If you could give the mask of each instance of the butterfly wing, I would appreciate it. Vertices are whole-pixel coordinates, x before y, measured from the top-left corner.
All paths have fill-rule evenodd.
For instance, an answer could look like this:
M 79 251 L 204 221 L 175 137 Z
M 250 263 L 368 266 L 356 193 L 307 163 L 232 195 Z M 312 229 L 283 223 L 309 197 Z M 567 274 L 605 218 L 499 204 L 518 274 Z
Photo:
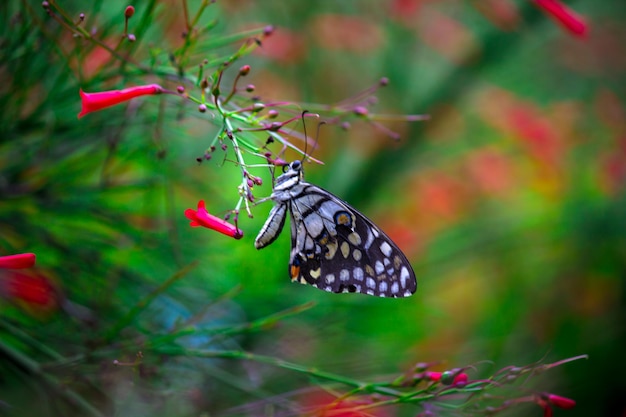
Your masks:
M 354 292 L 385 297 L 404 297 L 412 295 L 416 290 L 416 278 L 413 270 L 406 257 L 393 241 L 369 219 L 346 203 L 330 193 L 316 186 L 302 182 L 302 191 L 288 202 L 291 219 L 292 248 L 289 269 L 292 280 L 305 284 L 309 284 L 326 291 L 338 293 L 345 292 Z

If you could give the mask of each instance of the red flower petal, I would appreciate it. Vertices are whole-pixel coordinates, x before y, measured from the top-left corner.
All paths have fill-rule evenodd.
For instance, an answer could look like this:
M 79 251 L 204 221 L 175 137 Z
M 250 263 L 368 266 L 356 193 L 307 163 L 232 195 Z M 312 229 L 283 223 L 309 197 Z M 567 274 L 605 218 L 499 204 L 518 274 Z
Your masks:
M 185 210 L 185 216 L 191 220 L 190 226 L 195 227 L 201 226 L 218 232 L 236 239 L 243 237 L 243 232 L 234 225 L 231 224 L 222 219 L 212 215 L 207 212 L 204 201 L 200 199 L 197 210 L 189 209 Z
M 138 86 L 120 90 L 115 90 L 92 93 L 85 93 L 81 88 L 80 92 L 82 107 L 81 111 L 78 115 L 78 119 L 89 113 L 119 104 L 137 97 L 147 95 L 155 95 L 163 92 L 163 88 L 156 84 L 149 84 L 151 85 Z
M 566 6 L 558 0 L 533 0 L 536 5 L 553 18 L 564 26 L 571 33 L 578 36 L 585 36 L 587 31 L 587 24 L 584 19 Z
M 464 385 L 467 383 L 468 379 L 468 375 L 465 373 L 460 373 L 455 376 L 453 381 L 453 385 L 460 385 L 458 384 Z
M 0 268 L 15 269 L 20 269 L 32 267 L 35 264 L 36 256 L 34 253 L 22 253 L 24 254 L 19 254 L 4 256 L 0 256 Z
M 442 375 L 442 373 L 440 372 L 434 372 L 428 371 L 424 373 L 425 378 L 426 378 L 432 381 L 438 381 L 441 379 Z

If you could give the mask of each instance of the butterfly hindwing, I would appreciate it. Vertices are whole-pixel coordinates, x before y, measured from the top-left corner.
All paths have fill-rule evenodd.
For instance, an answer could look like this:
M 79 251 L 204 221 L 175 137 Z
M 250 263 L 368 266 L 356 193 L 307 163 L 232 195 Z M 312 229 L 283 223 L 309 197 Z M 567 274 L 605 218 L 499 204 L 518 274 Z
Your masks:
M 255 241 L 255 246 L 259 249 L 273 243 L 282 229 L 288 211 L 290 215 L 291 247 L 289 271 L 292 281 L 308 284 L 329 292 L 354 292 L 384 297 L 404 297 L 412 295 L 416 289 L 416 278 L 412 268 L 406 257 L 393 241 L 369 219 L 345 202 L 323 189 L 303 181 L 301 161 L 295 161 L 286 167 L 285 173 L 277 178 L 271 198 L 275 205 Z
M 388 297 L 403 297 L 411 295 L 416 289 L 416 280 L 409 262 L 397 246 L 382 231 L 363 215 L 330 193 L 318 187 L 304 183 L 308 191 L 306 197 L 296 198 L 291 201 L 292 246 L 290 265 L 290 273 L 292 280 L 312 285 L 320 289 L 331 292 L 353 292 Z

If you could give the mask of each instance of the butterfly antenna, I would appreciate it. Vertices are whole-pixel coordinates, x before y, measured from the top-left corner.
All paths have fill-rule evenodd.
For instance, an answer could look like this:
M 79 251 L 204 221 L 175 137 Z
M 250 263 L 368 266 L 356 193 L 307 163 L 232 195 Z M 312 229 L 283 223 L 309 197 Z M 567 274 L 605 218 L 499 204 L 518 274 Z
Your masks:
M 301 114 L 301 118 L 303 123 L 303 129 L 305 145 L 303 155 L 301 162 L 301 163 L 305 163 L 304 162 L 305 157 L 307 157 L 308 139 L 306 128 L 305 115 L 310 112 L 307 110 L 303 110 Z
M 319 142 L 319 141 L 321 126 L 326 124 L 326 122 L 324 121 L 322 121 L 318 123 L 315 141 L 313 147 L 311 154 L 312 155 L 315 150 L 316 149 Z

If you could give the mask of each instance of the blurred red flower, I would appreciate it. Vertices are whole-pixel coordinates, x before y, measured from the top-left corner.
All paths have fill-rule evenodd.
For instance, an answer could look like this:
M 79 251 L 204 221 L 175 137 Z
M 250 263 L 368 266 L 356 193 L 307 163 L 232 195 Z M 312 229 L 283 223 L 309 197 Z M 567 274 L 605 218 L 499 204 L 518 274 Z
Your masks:
M 276 30 L 270 37 L 263 39 L 262 48 L 258 48 L 255 53 L 269 58 L 283 64 L 291 64 L 301 62 L 306 56 L 307 47 L 305 39 L 302 34 L 297 31 L 291 31 L 284 27 L 281 27 L 280 30 Z
M 566 153 L 567 145 L 561 131 L 565 126 L 559 126 L 558 122 L 546 110 L 541 108 L 535 103 L 521 99 L 507 90 L 493 88 L 486 89 L 477 103 L 477 108 L 480 115 L 486 123 L 517 140 L 523 145 L 531 156 L 549 170 L 558 170 Z
M 512 0 L 472 0 L 472 5 L 488 19 L 493 24 L 501 30 L 508 31 L 516 29 L 519 25 L 520 17 L 519 11 L 517 6 Z
M 81 112 L 78 115 L 78 119 L 86 115 L 86 114 L 119 104 L 140 96 L 149 95 L 154 95 L 162 93 L 165 90 L 160 86 L 156 84 L 152 84 L 148 85 L 138 86 L 120 90 L 114 90 L 92 93 L 85 93 L 81 88 L 80 93 L 82 104 Z
M 315 40 L 324 48 L 331 50 L 340 50 L 364 54 L 370 54 L 382 46 L 384 42 L 384 34 L 380 26 L 376 23 L 365 19 L 361 17 L 326 13 L 318 16 L 312 21 L 310 33 L 316 33 Z
M 475 52 L 479 50 L 480 46 L 474 35 L 466 25 L 459 21 L 441 12 L 433 6 L 428 6 L 421 12 L 415 28 L 417 34 L 422 41 L 429 47 L 455 64 L 462 64 L 473 57 Z
M 1 273 L 0 278 L 0 295 L 9 300 L 15 302 L 39 309 L 50 309 L 58 306 L 59 297 L 55 286 L 49 278 L 39 274 L 14 271 L 6 271 Z
M 354 396 L 340 400 L 326 392 L 322 391 L 315 391 L 309 392 L 305 395 L 299 401 L 307 415 L 314 415 L 340 417 L 392 417 L 394 414 L 392 408 L 370 407 L 361 410 L 361 406 L 366 406 L 372 404 L 373 400 L 368 396 Z
M 578 15 L 558 0 L 533 0 L 536 6 L 541 9 L 559 23 L 567 30 L 574 35 L 584 37 L 587 33 L 588 26 L 584 19 Z
M 243 237 L 243 232 L 234 225 L 229 223 L 222 219 L 212 215 L 207 212 L 204 201 L 200 199 L 197 210 L 189 209 L 185 210 L 185 216 L 191 220 L 190 226 L 195 227 L 205 227 L 236 239 Z
M 503 153 L 494 148 L 480 148 L 467 153 L 466 168 L 472 181 L 485 193 L 493 195 L 501 195 L 514 188 L 513 167 L 512 161 Z

